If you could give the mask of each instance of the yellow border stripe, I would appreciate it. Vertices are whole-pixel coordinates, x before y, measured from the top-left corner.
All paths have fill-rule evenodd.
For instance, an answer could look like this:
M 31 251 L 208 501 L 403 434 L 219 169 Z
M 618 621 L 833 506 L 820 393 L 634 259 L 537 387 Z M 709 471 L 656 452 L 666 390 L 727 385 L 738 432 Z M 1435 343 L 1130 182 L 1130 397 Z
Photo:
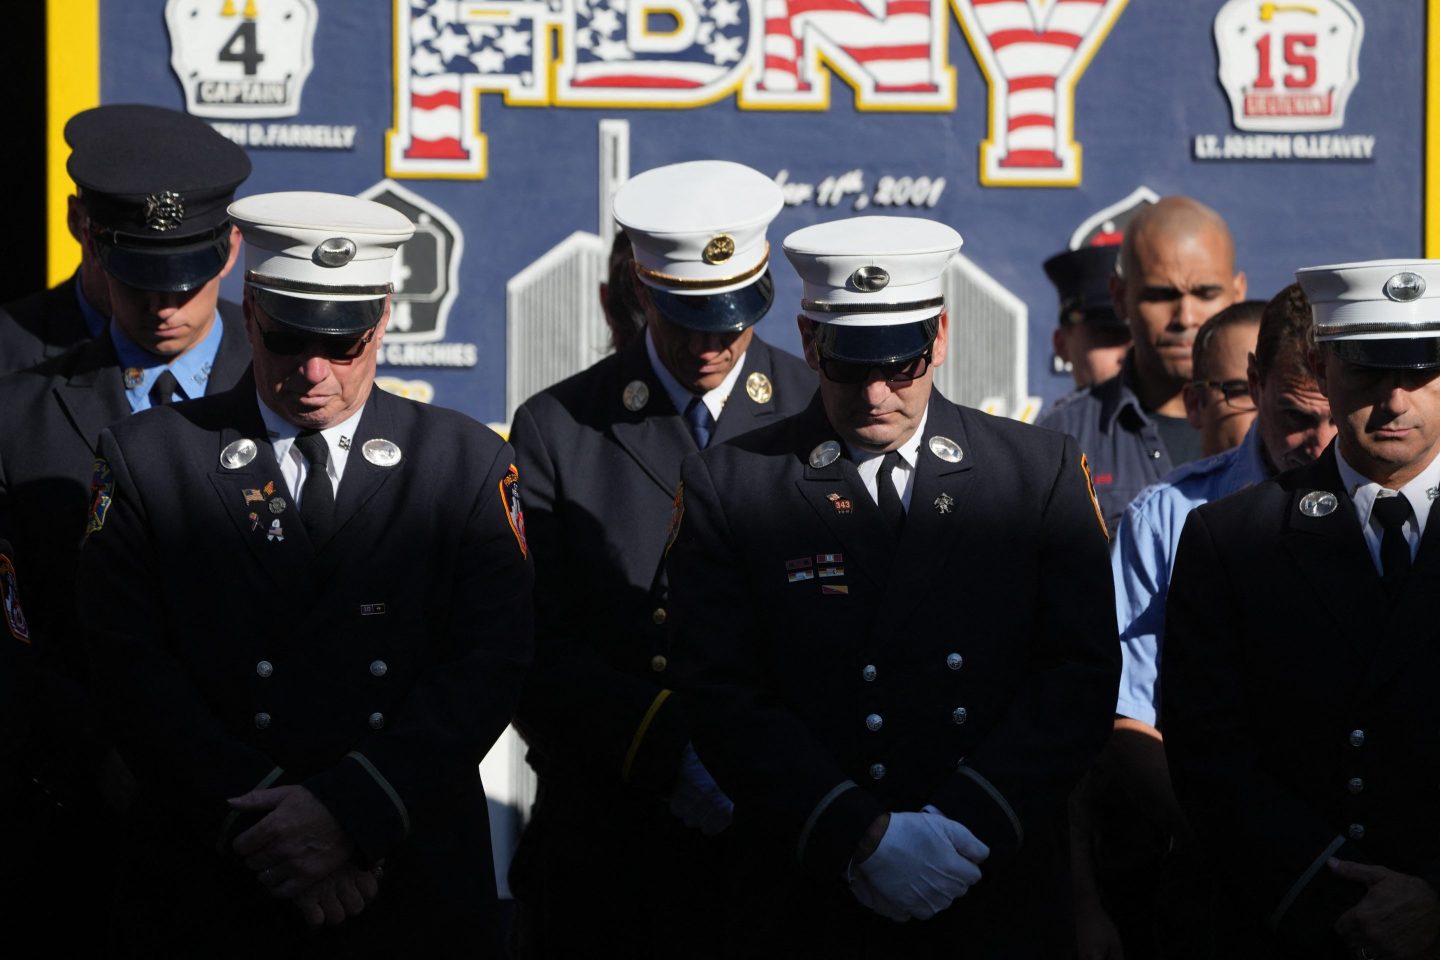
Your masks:
M 47 119 L 46 123 L 47 257 L 48 285 L 58 283 L 74 270 L 79 261 L 79 250 L 66 225 L 67 199 L 71 193 L 72 184 L 64 165 L 69 153 L 63 137 L 64 123 L 76 113 L 100 103 L 99 0 L 46 0 Z
M 628 784 L 632 767 L 648 729 L 657 713 L 672 691 L 668 689 L 662 689 L 650 705 L 637 729 L 627 752 L 622 768 L 622 782 Z
M 1440 0 L 1429 0 L 1427 7 L 1426 125 L 1425 170 L 1426 196 L 1425 235 L 1425 257 L 1440 258 Z

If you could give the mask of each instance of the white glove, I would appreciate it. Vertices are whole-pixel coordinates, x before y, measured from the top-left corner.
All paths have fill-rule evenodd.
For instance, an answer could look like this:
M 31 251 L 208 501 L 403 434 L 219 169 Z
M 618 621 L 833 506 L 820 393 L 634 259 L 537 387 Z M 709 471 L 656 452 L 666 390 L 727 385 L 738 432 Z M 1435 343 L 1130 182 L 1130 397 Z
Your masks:
M 669 805 L 671 813 L 680 819 L 687 827 L 700 830 L 705 836 L 714 836 L 729 827 L 735 806 L 719 787 L 703 765 L 691 744 L 687 744 L 682 755 Z
M 862 862 L 851 866 L 851 892 L 864 906 L 892 920 L 927 919 L 949 906 L 981 878 L 980 865 L 991 851 L 964 826 L 947 818 L 932 806 L 919 813 L 892 813 L 885 833 L 875 851 Z

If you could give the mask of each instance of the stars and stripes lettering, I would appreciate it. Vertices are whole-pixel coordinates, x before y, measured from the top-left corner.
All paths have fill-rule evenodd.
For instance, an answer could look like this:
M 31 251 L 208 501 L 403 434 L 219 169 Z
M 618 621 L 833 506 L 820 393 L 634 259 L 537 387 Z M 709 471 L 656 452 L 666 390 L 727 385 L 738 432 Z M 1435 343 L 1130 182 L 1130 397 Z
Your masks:
M 860 108 L 878 110 L 954 110 L 957 78 L 946 49 L 952 8 L 989 80 L 990 137 L 980 145 L 980 180 L 991 185 L 1074 184 L 1079 180 L 1080 148 L 1074 141 L 1073 87 L 1128 0 L 485 0 L 395 0 L 395 126 L 388 135 L 387 174 L 399 177 L 486 177 L 488 144 L 480 129 L 481 94 L 501 93 L 505 106 L 631 106 L 698 107 L 733 95 L 741 109 L 828 108 L 832 72 L 847 81 Z

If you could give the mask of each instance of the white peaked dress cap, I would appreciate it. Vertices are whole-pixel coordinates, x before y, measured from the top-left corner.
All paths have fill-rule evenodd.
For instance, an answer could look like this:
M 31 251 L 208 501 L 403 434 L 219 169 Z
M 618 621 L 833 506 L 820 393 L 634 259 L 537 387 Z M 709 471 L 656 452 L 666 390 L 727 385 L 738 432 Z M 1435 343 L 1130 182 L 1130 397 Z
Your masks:
M 1421 369 L 1440 366 L 1440 260 L 1393 259 L 1301 268 L 1295 274 L 1312 307 L 1315 342 L 1328 343 L 1341 358 L 1360 365 L 1390 368 Z
M 816 323 L 817 344 L 827 356 L 848 361 L 881 363 L 916 356 L 928 348 L 935 335 L 935 319 L 945 310 L 942 279 L 945 267 L 963 245 L 961 235 L 945 224 L 920 218 L 871 216 L 820 223 L 794 232 L 784 239 L 784 251 L 802 280 L 801 313 Z
M 241 231 L 245 242 L 245 280 L 262 311 L 275 322 L 319 335 L 353 335 L 367 330 L 379 321 L 392 288 L 392 270 L 397 249 L 414 234 L 414 224 L 400 212 L 382 204 L 345 195 L 316 192 L 281 192 L 250 196 L 233 202 L 227 211 Z
M 773 282 L 768 275 L 769 247 L 765 231 L 784 206 L 782 191 L 769 177 L 735 162 L 707 160 L 673 164 L 648 170 L 627 181 L 614 196 L 613 214 L 632 242 L 637 276 L 650 290 L 652 300 L 668 321 L 707 332 L 741 331 L 763 317 L 773 299 Z

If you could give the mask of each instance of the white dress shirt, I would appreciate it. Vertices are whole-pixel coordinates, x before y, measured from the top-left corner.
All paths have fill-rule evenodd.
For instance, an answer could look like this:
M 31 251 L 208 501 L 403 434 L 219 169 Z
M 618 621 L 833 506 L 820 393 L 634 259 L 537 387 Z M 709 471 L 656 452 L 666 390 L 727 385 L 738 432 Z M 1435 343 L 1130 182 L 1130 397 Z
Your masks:
M 308 462 L 294 442 L 301 429 L 282 418 L 267 406 L 257 393 L 257 403 L 277 462 L 295 508 L 302 510 L 301 493 L 310 468 Z M 327 471 L 332 483 L 332 489 L 337 493 L 348 457 L 350 447 L 364 409 L 364 405 L 346 420 L 320 431 L 329 448 Z
M 1336 448 L 1336 460 L 1342 483 L 1351 498 L 1373 563 L 1378 573 L 1383 574 L 1380 552 L 1383 529 L 1373 514 L 1373 506 L 1378 497 L 1396 495 L 1379 483 L 1370 480 L 1359 473 L 1345 461 L 1337 441 Z M 1413 561 L 1417 552 L 1440 481 L 1440 456 L 1436 456 L 1423 471 L 1398 491 L 1406 496 L 1412 508 L 1412 516 L 1406 520 L 1402 529 L 1408 543 Z
M 903 505 L 908 513 L 919 449 L 928 417 L 928 405 L 911 437 L 898 450 L 901 461 L 892 472 L 892 479 Z M 884 454 L 851 449 L 847 443 L 847 450 L 851 459 L 856 463 L 857 470 L 868 494 L 878 506 L 879 501 L 878 486 L 878 474 Z

